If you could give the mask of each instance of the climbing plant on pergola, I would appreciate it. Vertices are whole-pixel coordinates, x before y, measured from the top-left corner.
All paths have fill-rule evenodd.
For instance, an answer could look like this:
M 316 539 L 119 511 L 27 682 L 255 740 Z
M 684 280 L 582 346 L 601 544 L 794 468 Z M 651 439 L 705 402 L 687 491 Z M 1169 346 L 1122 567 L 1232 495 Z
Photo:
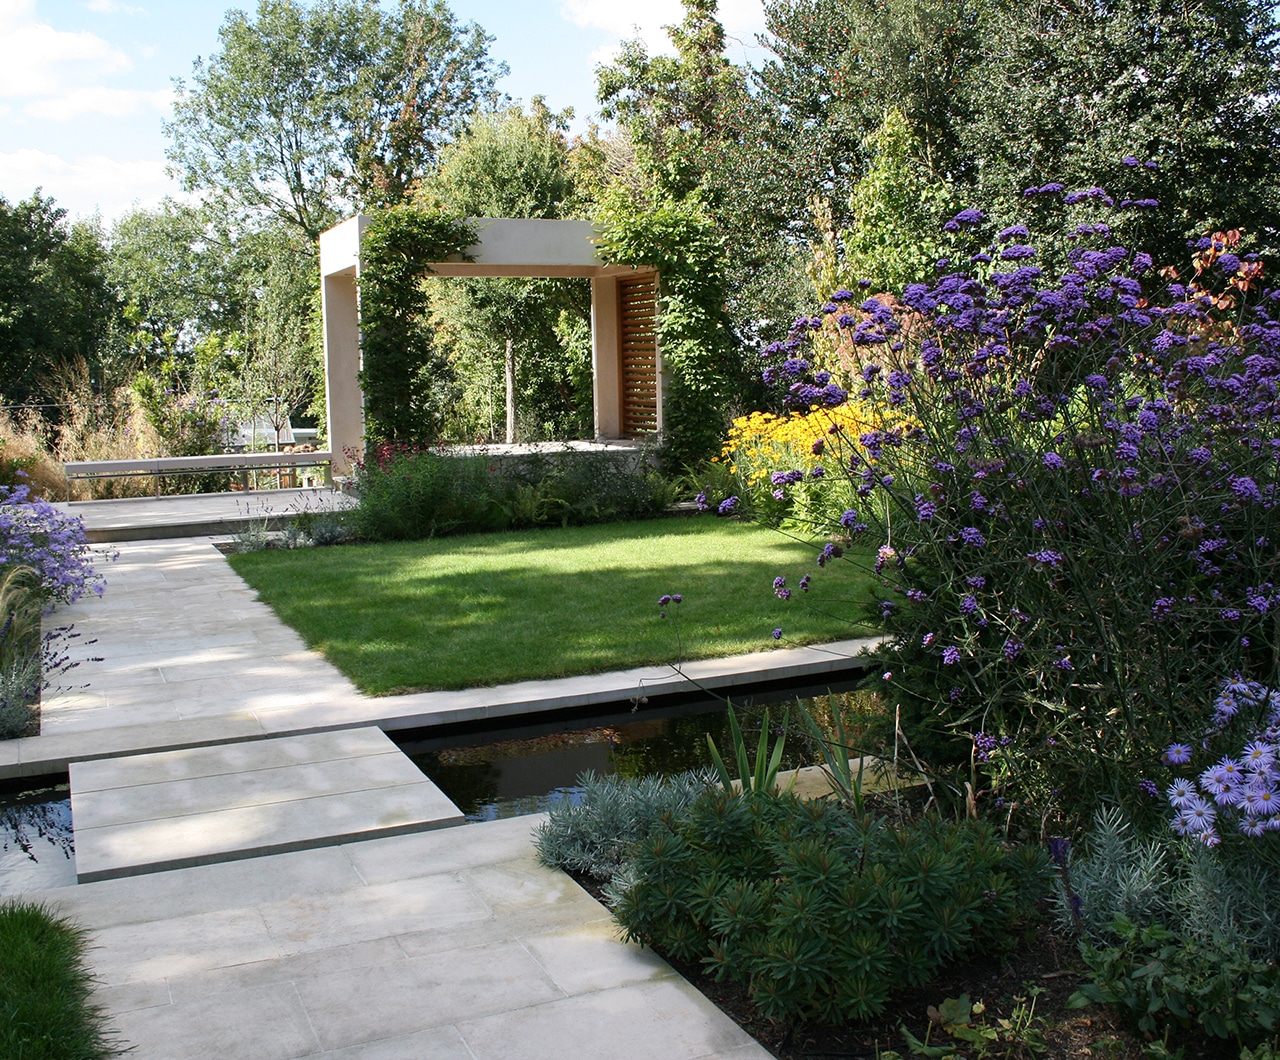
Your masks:
M 335 454 L 357 454 L 367 440 L 407 439 L 419 436 L 413 381 L 434 354 L 422 275 L 587 276 L 592 282 L 593 388 L 596 439 L 651 437 L 660 439 L 664 455 L 678 465 L 715 453 L 725 432 L 728 397 L 740 372 L 724 310 L 723 249 L 712 223 L 693 202 L 640 209 L 619 196 L 607 201 L 596 222 L 456 218 L 416 205 L 397 206 L 348 221 L 321 236 L 321 265 L 325 311 L 326 391 L 330 444 Z

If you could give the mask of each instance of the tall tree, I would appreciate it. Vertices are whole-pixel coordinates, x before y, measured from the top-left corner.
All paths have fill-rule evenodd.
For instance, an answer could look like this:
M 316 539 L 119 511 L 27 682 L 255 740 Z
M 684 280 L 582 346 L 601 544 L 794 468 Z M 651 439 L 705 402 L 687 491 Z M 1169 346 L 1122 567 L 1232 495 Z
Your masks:
M 432 280 L 433 312 L 440 342 L 447 347 L 461 395 L 453 424 L 468 435 L 494 436 L 499 418 L 503 424 L 502 437 L 509 441 L 579 435 L 590 428 L 589 344 L 580 340 L 589 332 L 590 296 L 584 280 L 512 279 Z M 564 132 L 569 115 L 555 115 L 537 98 L 529 114 L 517 107 L 479 117 L 467 134 L 444 151 L 438 173 L 422 191 L 456 215 L 525 218 L 558 218 L 575 211 L 577 204 Z M 496 412 L 495 393 L 503 394 L 501 417 Z
M 717 16 L 717 0 L 683 0 L 684 16 L 679 24 L 666 27 L 676 55 L 651 55 L 640 41 L 625 42 L 617 61 L 598 70 L 597 92 L 604 116 L 617 121 L 634 147 L 636 164 L 644 179 L 637 193 L 656 206 L 664 202 L 679 203 L 694 195 L 709 211 L 724 232 L 731 313 L 744 340 L 784 333 L 801 306 L 806 285 L 793 251 L 780 236 L 804 213 L 791 213 L 794 172 L 766 148 L 761 134 L 772 116 L 749 86 L 749 71 L 726 58 L 724 30 Z M 803 209 L 806 195 L 796 200 Z
M 1054 179 L 1079 188 L 1101 184 L 1120 198 L 1157 199 L 1161 210 L 1133 214 L 1117 235 L 1173 264 L 1186 259 L 1185 238 L 1213 228 L 1240 227 L 1258 233 L 1261 250 L 1280 253 L 1280 24 L 1271 0 L 1040 0 L 1030 5 L 994 0 L 987 36 L 990 59 L 966 87 L 973 115 L 960 136 L 963 151 L 971 160 L 975 200 L 1011 212 L 1024 187 Z
M 398 202 L 480 104 L 494 96 L 495 79 L 506 71 L 487 57 L 488 36 L 475 23 L 460 26 L 443 0 L 401 0 L 395 13 L 385 13 L 375 0 L 324 0 L 308 7 L 299 0 L 260 0 L 256 20 L 239 10 L 230 10 L 220 30 L 221 50 L 207 62 L 196 60 L 190 86 L 178 80 L 173 122 L 166 123 L 171 166 L 188 187 L 224 197 L 245 213 L 269 214 L 297 227 L 312 241 L 346 209 Z
M 12 205 L 0 196 L 0 392 L 9 403 L 22 403 L 50 396 L 54 369 L 81 360 L 94 367 L 101 349 L 101 340 L 118 308 L 104 276 L 102 234 L 95 223 L 67 224 L 65 211 L 36 190 L 31 197 Z
M 916 147 L 914 165 L 935 182 L 951 181 L 965 203 L 1009 218 L 1021 211 L 1023 188 L 1055 181 L 1079 187 L 1105 185 L 1120 198 L 1157 199 L 1163 208 L 1127 223 L 1117 234 L 1171 260 L 1185 252 L 1184 239 L 1207 226 L 1246 226 L 1260 231 L 1264 249 L 1280 248 L 1280 64 L 1276 11 L 1270 0 L 1038 0 L 1030 4 L 1006 0 L 770 0 L 764 42 L 775 55 L 757 74 L 759 99 L 768 108 L 764 130 L 769 154 L 790 177 L 771 186 L 783 189 L 776 212 L 794 219 L 803 216 L 805 197 L 820 192 L 830 203 L 837 228 L 852 221 L 851 194 L 871 161 L 864 145 L 889 108 L 901 110 Z

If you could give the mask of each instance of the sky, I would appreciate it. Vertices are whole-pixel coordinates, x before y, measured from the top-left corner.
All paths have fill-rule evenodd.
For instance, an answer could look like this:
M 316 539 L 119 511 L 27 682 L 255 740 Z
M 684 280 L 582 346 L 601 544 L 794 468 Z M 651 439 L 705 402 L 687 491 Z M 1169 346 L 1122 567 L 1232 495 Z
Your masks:
M 228 8 L 257 9 L 254 0 L 45 0 L 0 0 L 0 194 L 11 203 L 29 197 L 37 187 L 76 219 L 98 214 L 108 224 L 135 204 L 150 208 L 181 189 L 166 176 L 164 122 L 170 114 L 173 80 L 189 78 L 194 60 L 218 52 L 218 30 Z M 574 130 L 581 130 L 595 112 L 594 68 L 614 55 L 620 40 L 638 36 L 654 51 L 668 48 L 663 26 L 681 20 L 680 0 L 468 0 L 448 0 L 460 22 L 478 22 L 493 39 L 489 53 L 511 69 L 499 87 L 523 103 L 542 93 L 553 110 L 574 107 Z M 730 57 L 740 63 L 759 59 L 754 36 L 764 29 L 763 0 L 720 0 L 720 16 L 730 40 Z

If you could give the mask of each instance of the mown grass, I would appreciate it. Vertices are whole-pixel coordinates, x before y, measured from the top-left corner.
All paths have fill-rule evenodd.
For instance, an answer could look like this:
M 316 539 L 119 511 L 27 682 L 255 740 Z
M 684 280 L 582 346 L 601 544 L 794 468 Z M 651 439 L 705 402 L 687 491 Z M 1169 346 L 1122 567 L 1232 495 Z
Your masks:
M 0 1056 L 17 1060 L 94 1060 L 120 1054 L 105 1027 L 105 1019 L 91 1001 L 89 980 L 83 960 L 85 942 L 83 932 L 42 906 L 12 901 L 0 904 Z
M 774 596 L 772 581 L 782 573 L 793 587 L 804 572 L 815 572 L 816 544 L 792 540 L 776 531 L 725 520 L 668 519 L 561 529 L 464 536 L 420 542 L 240 554 L 228 557 L 233 567 L 284 620 L 368 694 L 471 687 L 604 671 L 837 639 L 863 632 L 851 625 L 851 599 L 868 591 L 868 583 L 852 564 L 834 564 L 815 578 L 814 589 L 785 603 Z M 684 602 L 660 619 L 657 599 L 667 593 L 682 593 Z M 770 638 L 775 626 L 785 630 L 781 643 Z

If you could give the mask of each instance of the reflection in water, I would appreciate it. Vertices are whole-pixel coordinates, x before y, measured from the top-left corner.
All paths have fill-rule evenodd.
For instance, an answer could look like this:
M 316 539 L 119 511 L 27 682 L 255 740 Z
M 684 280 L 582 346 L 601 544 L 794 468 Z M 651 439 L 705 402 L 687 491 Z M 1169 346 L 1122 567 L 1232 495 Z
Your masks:
M 465 748 L 418 753 L 411 756 L 420 769 L 463 811 L 469 821 L 483 821 L 541 812 L 560 802 L 579 803 L 583 790 L 577 781 L 583 772 L 641 777 L 655 774 L 668 775 L 711 766 L 706 737 L 709 733 L 723 753 L 730 747 L 727 717 L 723 710 L 706 713 L 622 723 L 524 739 L 514 739 Z M 810 763 L 800 741 L 789 741 L 784 769 Z M 758 731 L 758 720 L 740 712 L 745 735 L 753 747 Z M 776 719 L 786 708 L 774 708 Z
M 0 796 L 0 895 L 75 884 L 74 844 L 69 787 L 65 785 Z

